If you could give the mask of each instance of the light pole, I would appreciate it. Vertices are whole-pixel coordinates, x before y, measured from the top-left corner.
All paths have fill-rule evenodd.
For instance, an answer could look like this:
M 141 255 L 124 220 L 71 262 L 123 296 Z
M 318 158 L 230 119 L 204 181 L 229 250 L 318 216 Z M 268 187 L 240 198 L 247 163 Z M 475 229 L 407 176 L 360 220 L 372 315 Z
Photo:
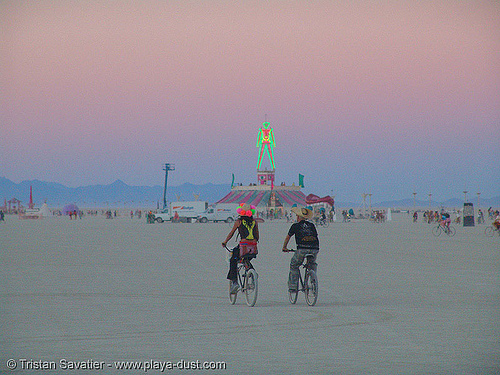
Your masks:
M 369 206 L 370 216 L 372 212 L 372 203 L 371 199 L 372 193 L 370 193 L 368 194 L 369 198 Z
M 480 194 L 482 193 L 478 192 L 477 191 L 478 203 L 478 210 L 480 206 Z
M 366 216 L 366 196 L 369 194 L 364 193 L 362 194 L 363 200 L 363 204 L 364 216 Z
M 432 193 L 430 193 L 428 194 L 429 198 L 429 210 L 431 207 L 431 201 Z
M 413 195 L 414 211 L 416 211 L 416 197 L 417 193 L 415 192 L 412 193 Z
M 467 195 L 468 191 L 466 190 L 463 191 L 464 195 L 464 202 L 467 203 Z
M 163 208 L 164 210 L 167 206 L 166 195 L 167 190 L 167 186 L 168 172 L 171 171 L 175 170 L 175 166 L 174 164 L 166 163 L 163 169 L 165 172 L 164 195 L 163 193 Z

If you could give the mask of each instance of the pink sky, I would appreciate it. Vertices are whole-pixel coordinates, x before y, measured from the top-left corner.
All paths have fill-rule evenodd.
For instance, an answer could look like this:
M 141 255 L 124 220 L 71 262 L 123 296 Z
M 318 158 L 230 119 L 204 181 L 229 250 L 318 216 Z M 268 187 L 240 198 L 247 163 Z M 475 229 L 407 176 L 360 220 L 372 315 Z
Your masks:
M 500 150 L 500 4 L 495 1 L 354 2 L 318 1 L 277 1 L 259 2 L 237 1 L 5 1 L 0 4 L 0 78 L 2 86 L 0 97 L 0 174 L 16 182 L 33 178 L 76 186 L 111 182 L 118 178 L 132 185 L 161 185 L 163 180 L 162 163 L 176 163 L 171 183 L 227 183 L 233 172 L 241 183 L 254 182 L 257 159 L 256 136 L 266 113 L 275 131 L 277 146 L 275 150 L 278 181 L 298 182 L 298 173 L 305 174 L 309 191 L 354 199 L 367 189 L 384 198 L 407 198 L 413 190 L 426 194 L 434 189 L 436 196 L 459 196 L 464 188 L 490 196 L 498 195 L 499 164 L 492 159 Z

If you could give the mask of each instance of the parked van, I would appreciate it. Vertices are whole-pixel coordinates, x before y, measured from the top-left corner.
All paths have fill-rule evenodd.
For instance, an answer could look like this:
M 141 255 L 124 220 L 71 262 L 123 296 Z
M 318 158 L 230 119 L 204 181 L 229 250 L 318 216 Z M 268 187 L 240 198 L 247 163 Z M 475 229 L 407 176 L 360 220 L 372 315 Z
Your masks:
M 171 216 L 170 216 L 168 208 L 166 208 L 162 210 L 155 213 L 154 214 L 154 220 L 158 222 L 159 223 L 164 223 L 162 222 L 171 220 Z
M 217 222 L 222 221 L 229 223 L 233 222 L 235 220 L 237 204 L 220 204 L 210 207 L 200 215 L 198 217 L 198 222 L 205 223 L 209 221 Z

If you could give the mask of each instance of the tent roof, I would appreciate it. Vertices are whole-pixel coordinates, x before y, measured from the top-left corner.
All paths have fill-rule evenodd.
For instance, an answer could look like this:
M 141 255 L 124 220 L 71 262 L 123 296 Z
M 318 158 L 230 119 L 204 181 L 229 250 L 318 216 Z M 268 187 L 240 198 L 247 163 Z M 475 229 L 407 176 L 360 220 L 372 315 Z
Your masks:
M 62 210 L 63 214 L 66 214 L 70 212 L 77 211 L 78 213 L 79 209 L 78 206 L 74 204 L 68 204 L 64 206 Z
M 247 203 L 262 208 L 267 206 L 272 192 L 274 192 L 276 197 L 283 206 L 284 207 L 291 207 L 295 205 L 302 206 L 306 205 L 305 196 L 301 191 L 291 190 L 232 190 L 232 191 L 216 203 Z

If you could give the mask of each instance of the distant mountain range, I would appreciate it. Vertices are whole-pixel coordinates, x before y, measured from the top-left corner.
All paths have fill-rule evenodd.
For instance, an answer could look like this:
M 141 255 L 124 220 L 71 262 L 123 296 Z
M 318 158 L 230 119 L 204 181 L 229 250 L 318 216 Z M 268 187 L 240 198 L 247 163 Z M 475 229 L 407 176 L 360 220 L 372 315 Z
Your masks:
M 86 207 L 139 207 L 150 208 L 163 207 L 163 186 L 129 186 L 119 179 L 108 185 L 95 185 L 73 188 L 67 187 L 61 184 L 36 180 L 24 181 L 17 184 L 4 177 L 0 177 L 0 207 L 7 200 L 14 198 L 21 200 L 21 205 L 28 206 L 31 185 L 33 189 L 33 198 L 35 205 L 39 207 L 44 201 L 51 207 L 61 207 L 69 203 L 74 203 Z M 224 197 L 231 189 L 231 184 L 213 184 L 195 185 L 187 183 L 178 186 L 169 186 L 167 190 L 167 201 L 191 201 L 197 199 L 213 203 Z M 412 199 L 404 199 L 372 203 L 372 208 L 411 208 L 414 204 Z M 451 208 L 463 206 L 463 200 L 454 198 L 441 202 L 431 201 L 431 208 L 443 206 Z M 490 198 L 481 198 L 481 206 L 498 208 L 500 204 L 500 196 Z M 362 202 L 344 202 L 340 201 L 334 204 L 338 207 L 346 207 L 358 208 L 362 207 Z M 429 201 L 416 200 L 416 207 L 429 208 Z M 477 197 L 473 203 L 477 203 Z
M 34 204 L 38 206 L 45 202 L 51 207 L 61 207 L 69 203 L 74 203 L 86 207 L 149 207 L 154 208 L 163 206 L 163 186 L 129 186 L 119 179 L 108 185 L 95 185 L 73 188 L 67 187 L 61 184 L 36 180 L 24 181 L 18 184 L 0 176 L 0 206 L 4 204 L 4 199 L 9 200 L 13 198 L 20 199 L 23 206 L 27 206 L 29 200 L 30 186 L 32 186 Z M 187 183 L 179 186 L 168 186 L 167 193 L 167 201 L 194 201 L 198 195 L 200 200 L 207 201 L 213 203 L 224 197 L 231 190 L 231 185 L 227 184 L 213 185 L 215 184 L 195 185 Z

